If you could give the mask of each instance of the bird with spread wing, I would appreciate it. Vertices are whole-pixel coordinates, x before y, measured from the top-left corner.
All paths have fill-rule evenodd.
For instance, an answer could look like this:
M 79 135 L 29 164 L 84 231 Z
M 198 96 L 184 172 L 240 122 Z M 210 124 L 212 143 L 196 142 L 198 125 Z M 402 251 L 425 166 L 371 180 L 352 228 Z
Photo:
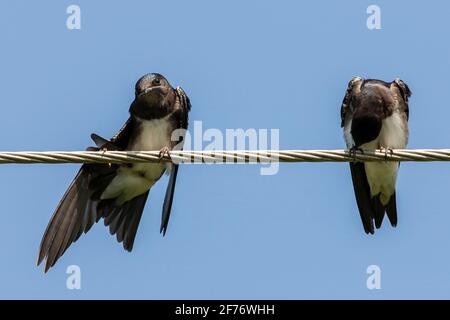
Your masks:
M 82 234 L 88 232 L 93 224 L 103 219 L 105 224 L 127 251 L 132 250 L 139 223 L 151 188 L 167 170 L 170 175 L 163 206 L 160 232 L 166 233 L 172 205 L 178 169 L 178 165 L 172 162 L 160 163 L 108 164 L 84 164 L 72 182 L 59 203 L 46 229 L 41 242 L 38 259 L 38 265 L 45 261 L 45 272 L 55 264 L 73 242 L 77 241 Z M 182 133 L 173 138 L 174 130 L 186 130 L 188 126 L 188 114 L 191 108 L 190 100 L 180 87 L 174 89 L 163 75 L 152 73 L 144 76 L 137 81 L 135 88 L 135 98 L 129 109 L 130 117 L 120 131 L 110 141 L 95 134 L 91 136 L 98 147 L 87 150 L 114 150 L 145 151 L 160 150 L 161 157 L 176 148 L 181 149 L 185 137 Z

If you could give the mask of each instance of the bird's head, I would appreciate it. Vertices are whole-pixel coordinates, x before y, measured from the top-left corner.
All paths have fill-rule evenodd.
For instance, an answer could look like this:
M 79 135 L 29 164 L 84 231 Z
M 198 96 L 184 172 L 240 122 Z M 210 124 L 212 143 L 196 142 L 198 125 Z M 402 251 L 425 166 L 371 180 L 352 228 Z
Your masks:
M 130 112 L 136 116 L 145 119 L 150 119 L 163 117 L 171 112 L 171 108 L 174 104 L 176 96 L 175 91 L 165 77 L 157 73 L 151 73 L 145 75 L 138 80 L 135 86 L 135 98 L 130 108 Z

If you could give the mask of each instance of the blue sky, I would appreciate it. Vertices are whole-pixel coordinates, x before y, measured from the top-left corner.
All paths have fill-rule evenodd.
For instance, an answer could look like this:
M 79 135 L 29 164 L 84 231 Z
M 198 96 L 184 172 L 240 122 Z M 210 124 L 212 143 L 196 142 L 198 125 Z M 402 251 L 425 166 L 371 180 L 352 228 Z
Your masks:
M 192 99 L 191 123 L 202 120 L 204 128 L 279 128 L 281 149 L 335 149 L 345 147 L 340 126 L 339 108 L 348 82 L 354 74 L 389 81 L 400 76 L 414 91 L 410 101 L 410 148 L 450 148 L 449 106 L 447 96 L 450 75 L 449 4 L 444 1 L 413 3 L 409 1 L 316 1 L 312 2 L 284 1 L 179 1 L 135 1 L 131 2 L 89 1 L 1 2 L 0 7 L 0 89 L 2 150 L 82 150 L 90 143 L 90 132 L 111 137 L 127 118 L 128 107 L 133 98 L 135 81 L 147 72 L 162 72 L 173 85 L 181 85 Z M 160 214 L 167 178 L 153 187 L 142 219 L 132 255 L 124 251 L 101 222 L 74 244 L 46 276 L 35 264 L 39 243 L 51 214 L 77 170 L 77 165 L 0 165 L 1 231 L 0 298 L 77 299 L 101 298 L 200 299 L 251 299 L 354 298 L 360 299 L 405 298 L 450 298 L 450 210 L 447 202 L 450 190 L 450 166 L 445 163 L 403 163 L 398 180 L 399 225 L 395 230 L 386 223 L 373 237 L 364 234 L 355 202 L 348 165 L 336 163 L 283 164 L 276 176 L 260 176 L 258 166 L 232 165 L 183 165 L 180 171 L 170 226 L 165 239 L 159 235 Z M 82 290 L 67 290 L 65 268 L 74 264 L 81 267 Z M 66 29 L 66 7 L 77 3 L 81 8 L 81 30 Z M 366 8 L 372 3 L 381 7 L 382 30 L 368 30 Z M 366 268 L 373 263 L 381 268 L 381 290 L 366 289 Z

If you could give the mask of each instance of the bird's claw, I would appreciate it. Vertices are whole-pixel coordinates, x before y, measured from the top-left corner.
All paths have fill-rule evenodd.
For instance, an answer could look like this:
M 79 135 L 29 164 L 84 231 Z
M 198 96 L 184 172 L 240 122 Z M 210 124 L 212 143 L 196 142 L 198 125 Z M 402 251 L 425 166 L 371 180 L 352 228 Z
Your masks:
M 160 162 L 163 158 L 166 158 L 171 159 L 170 153 L 170 149 L 167 147 L 163 147 L 159 152 L 159 158 Z
M 381 149 L 383 153 L 384 150 L 385 156 L 385 161 L 389 160 L 388 159 L 388 152 L 391 157 L 393 156 L 393 149 L 389 148 L 384 148 L 382 147 Z
M 104 146 L 100 148 L 99 151 L 102 151 L 102 156 L 109 150 Z M 107 163 L 107 164 L 110 169 L 112 165 L 111 163 Z

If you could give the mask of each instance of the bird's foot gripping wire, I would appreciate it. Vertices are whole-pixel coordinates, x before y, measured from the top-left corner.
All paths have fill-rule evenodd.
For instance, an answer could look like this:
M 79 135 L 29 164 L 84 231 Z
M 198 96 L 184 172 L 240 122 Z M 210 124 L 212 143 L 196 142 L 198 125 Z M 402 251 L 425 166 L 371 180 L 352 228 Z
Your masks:
M 358 150 L 361 154 L 364 154 L 364 150 L 363 149 L 359 147 L 353 146 L 353 147 L 349 149 L 350 158 L 351 157 L 353 158 L 353 162 L 356 162 L 357 160 L 357 154 Z
M 159 152 L 159 158 L 160 162 L 163 158 L 166 158 L 171 159 L 170 153 L 170 149 L 167 147 L 163 147 Z
M 387 148 L 381 147 L 380 149 L 383 153 L 384 151 L 385 157 L 385 161 L 389 160 L 388 159 L 388 153 L 392 158 L 393 154 L 393 149 L 389 148 Z
M 99 151 L 103 152 L 102 153 L 102 157 L 108 150 L 106 146 L 103 146 L 99 148 Z M 107 164 L 110 169 L 112 165 L 111 163 L 107 163 Z

